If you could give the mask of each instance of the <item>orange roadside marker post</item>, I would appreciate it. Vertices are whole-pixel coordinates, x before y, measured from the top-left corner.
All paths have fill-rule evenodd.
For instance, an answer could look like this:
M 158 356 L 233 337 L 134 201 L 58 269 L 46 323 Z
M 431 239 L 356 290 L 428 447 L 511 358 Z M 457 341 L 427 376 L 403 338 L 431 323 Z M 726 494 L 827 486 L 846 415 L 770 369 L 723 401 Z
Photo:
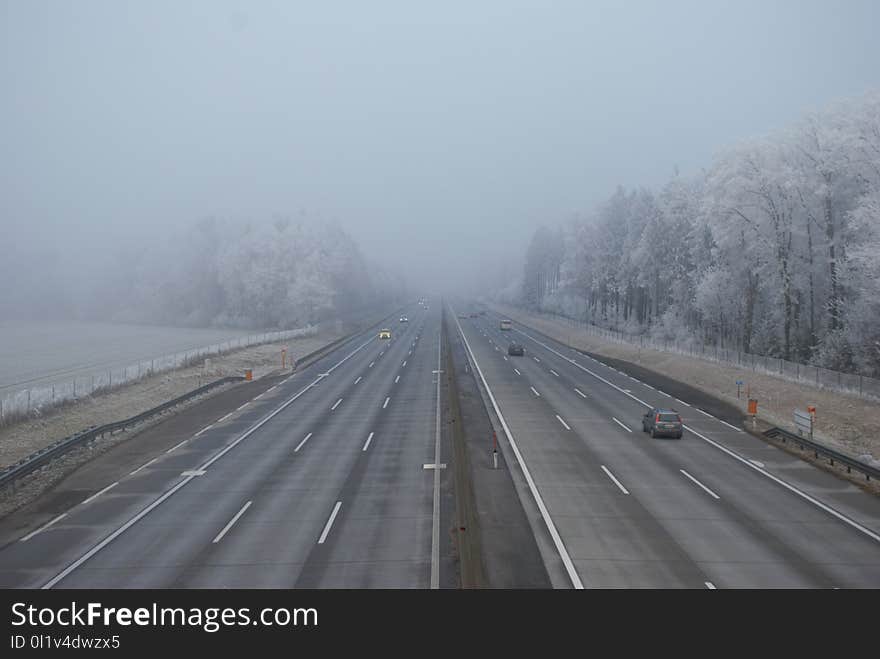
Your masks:
M 748 399 L 748 414 L 752 416 L 753 424 L 753 428 L 756 428 L 756 419 L 758 403 L 757 399 Z

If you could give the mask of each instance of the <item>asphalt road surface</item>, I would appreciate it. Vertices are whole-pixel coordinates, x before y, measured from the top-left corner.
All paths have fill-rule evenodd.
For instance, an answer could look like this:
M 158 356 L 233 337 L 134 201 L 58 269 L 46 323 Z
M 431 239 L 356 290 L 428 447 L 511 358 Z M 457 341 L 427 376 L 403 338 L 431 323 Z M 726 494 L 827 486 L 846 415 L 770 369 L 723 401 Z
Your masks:
M 596 361 L 515 322 L 508 332 L 499 329 L 499 317 L 491 313 L 471 317 L 471 305 L 458 305 L 456 319 L 509 430 L 542 505 L 558 556 L 546 558 L 548 566 L 559 565 L 554 583 L 577 587 L 722 588 L 741 587 L 880 588 L 880 502 L 873 496 L 775 448 L 692 405 Z M 649 406 L 676 408 L 687 426 L 682 439 L 652 439 L 641 429 L 641 417 Z M 512 338 L 525 345 L 525 356 L 508 356 L 507 347 Z
M 334 352 L 134 469 L 58 517 L 0 549 L 0 583 L 3 587 L 158 588 L 226 587 L 425 588 L 447 584 L 451 576 L 440 573 L 450 543 L 440 535 L 434 464 L 438 449 L 438 354 L 441 324 L 439 304 L 427 311 L 412 305 L 407 323 L 392 322 L 393 339 L 380 341 L 373 330 L 356 337 Z

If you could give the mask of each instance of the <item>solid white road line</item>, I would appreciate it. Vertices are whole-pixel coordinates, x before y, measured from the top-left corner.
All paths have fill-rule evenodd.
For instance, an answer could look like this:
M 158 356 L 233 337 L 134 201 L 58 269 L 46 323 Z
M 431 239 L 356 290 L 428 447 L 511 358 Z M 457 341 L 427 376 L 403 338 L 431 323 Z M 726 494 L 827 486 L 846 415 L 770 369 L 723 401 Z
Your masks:
M 765 467 L 764 463 L 761 462 L 753 459 L 751 459 L 748 461 L 760 468 L 764 468 Z
M 244 505 L 238 512 L 227 524 L 213 540 L 212 543 L 217 544 L 235 523 L 251 505 L 252 501 L 248 500 Z
M 540 397 L 541 396 L 539 392 L 533 387 L 530 386 L 531 391 L 535 394 L 536 397 Z
M 362 376 L 359 376 L 355 381 L 354 385 L 355 384 L 357 384 L 362 380 Z
M 338 513 L 341 506 L 342 501 L 337 501 L 329 518 L 324 528 L 318 541 L 318 544 L 323 544 L 327 537 L 334 521 Z
M 615 422 L 624 429 L 628 432 L 632 432 L 632 430 L 627 426 L 616 418 L 612 417 L 613 421 Z
M 714 416 L 706 412 L 699 408 L 694 408 L 699 412 L 704 415 L 710 418 L 715 418 Z
M 400 376 L 401 375 L 397 375 L 394 381 L 395 384 L 399 382 Z
M 721 423 L 730 428 L 738 432 L 743 433 L 742 429 L 738 428 L 723 420 L 719 419 L 717 420 L 721 422 Z
M 707 589 L 714 590 L 716 589 L 715 585 L 712 582 L 706 581 L 705 584 L 707 588 Z
M 517 461 L 521 468 L 525 479 L 548 530 L 574 588 L 583 589 L 583 584 L 576 570 L 569 554 L 541 495 L 504 417 L 491 389 L 488 384 L 457 318 L 453 312 L 453 317 L 470 359 L 483 384 Z
M 550 373 L 557 377 L 560 377 L 559 374 L 552 369 L 550 369 Z
M 67 513 L 62 513 L 50 521 L 27 535 L 20 539 L 20 542 L 24 542 L 56 523 L 67 516 Z
M 683 469 L 679 469 L 681 473 L 705 491 L 711 496 L 717 500 L 721 498 L 719 496 Z
M 435 469 L 433 483 L 432 535 L 430 589 L 439 589 L 439 556 L 440 534 L 440 469 Z M 440 373 L 442 365 L 442 333 L 438 337 L 438 355 L 436 401 L 435 439 L 434 464 L 439 466 L 441 455 L 441 382 Z
M 330 409 L 331 411 L 335 411 L 335 410 L 341 403 L 343 399 L 341 398 L 336 401 L 336 402 Z
M 382 409 L 385 409 L 387 406 L 390 400 L 390 397 L 386 397 L 386 398 L 382 406 Z
M 370 433 L 363 447 L 362 451 L 366 451 L 368 448 L 374 435 L 374 432 L 370 432 Z
M 564 421 L 561 416 L 557 414 L 556 417 L 565 428 L 565 429 L 570 431 L 571 429 L 569 425 Z
M 518 369 L 514 368 L 514 372 L 515 371 L 517 375 L 521 375 L 520 371 Z
M 605 465 L 601 465 L 602 469 L 624 494 L 629 494 L 629 492 L 620 482 L 608 469 Z
M 581 397 L 586 399 L 587 397 L 587 395 L 585 394 L 577 388 L 575 388 L 574 391 L 581 396 Z
M 111 489 L 120 483 L 117 481 L 115 482 L 96 493 L 84 500 L 80 505 L 86 504 L 97 498 L 97 497 Z
M 306 436 L 296 447 L 293 452 L 298 452 L 303 445 L 307 442 L 312 435 L 313 433 L 309 432 Z

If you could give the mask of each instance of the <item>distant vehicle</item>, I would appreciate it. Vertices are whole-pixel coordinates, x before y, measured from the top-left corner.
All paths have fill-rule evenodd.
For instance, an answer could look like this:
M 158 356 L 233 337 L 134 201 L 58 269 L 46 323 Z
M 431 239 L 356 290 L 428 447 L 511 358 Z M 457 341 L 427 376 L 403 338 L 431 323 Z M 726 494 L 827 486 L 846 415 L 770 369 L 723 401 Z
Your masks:
M 407 323 L 408 321 L 408 317 L 404 316 L 402 316 L 401 318 L 400 316 L 399 322 L 403 323 Z
M 391 330 L 386 328 L 384 328 L 379 331 L 378 338 L 381 339 L 391 339 Z
M 642 419 L 642 426 L 643 432 L 649 432 L 652 437 L 666 436 L 678 439 L 682 438 L 683 430 L 683 425 L 681 417 L 675 410 L 658 408 L 654 408 L 645 414 Z
M 478 316 L 479 315 L 475 312 L 471 312 L 473 313 L 470 313 L 470 318 L 477 318 Z
M 512 328 L 512 321 L 508 319 L 502 319 L 500 322 L 500 329 L 503 330 L 511 330 Z
M 486 311 L 485 310 L 481 310 L 479 313 L 479 315 L 484 316 L 486 315 Z
M 512 356 L 524 356 L 524 347 L 521 343 L 515 342 L 511 342 L 508 347 L 508 354 Z

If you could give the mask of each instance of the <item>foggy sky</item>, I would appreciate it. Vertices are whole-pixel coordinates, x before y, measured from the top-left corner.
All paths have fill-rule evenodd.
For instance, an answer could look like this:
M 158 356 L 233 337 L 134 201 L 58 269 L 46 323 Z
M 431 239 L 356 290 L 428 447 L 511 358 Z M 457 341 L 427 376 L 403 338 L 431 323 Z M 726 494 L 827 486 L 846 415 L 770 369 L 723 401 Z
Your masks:
M 127 2 L 0 0 L 0 240 L 6 257 L 5 286 L 29 268 L 72 267 L 84 260 L 98 264 L 108 246 L 140 239 L 207 216 L 241 219 L 304 215 L 338 221 L 359 242 L 367 257 L 407 273 L 411 283 L 433 291 L 464 287 L 473 292 L 504 257 L 518 261 L 533 228 L 585 211 L 611 194 L 618 184 L 659 186 L 678 168 L 686 176 L 708 166 L 714 154 L 740 140 L 772 132 L 838 99 L 880 87 L 880 11 L 872 0 L 520 2 L 379 2 L 151 1 Z

